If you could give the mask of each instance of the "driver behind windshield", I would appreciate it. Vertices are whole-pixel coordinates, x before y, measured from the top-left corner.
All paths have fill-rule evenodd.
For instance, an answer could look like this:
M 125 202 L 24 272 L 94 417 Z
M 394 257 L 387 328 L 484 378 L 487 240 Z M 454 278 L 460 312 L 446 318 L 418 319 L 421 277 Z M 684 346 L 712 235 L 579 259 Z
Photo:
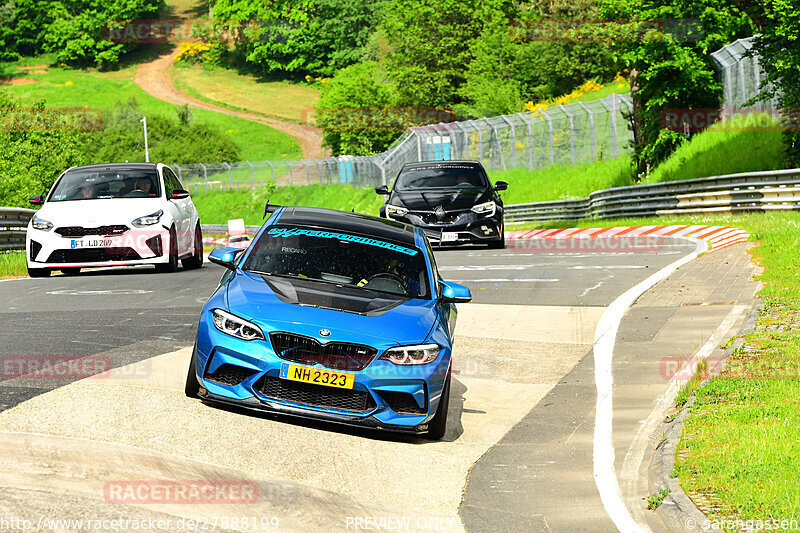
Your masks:
M 153 189 L 152 182 L 149 177 L 143 176 L 138 178 L 136 186 L 136 189 L 151 195 Z

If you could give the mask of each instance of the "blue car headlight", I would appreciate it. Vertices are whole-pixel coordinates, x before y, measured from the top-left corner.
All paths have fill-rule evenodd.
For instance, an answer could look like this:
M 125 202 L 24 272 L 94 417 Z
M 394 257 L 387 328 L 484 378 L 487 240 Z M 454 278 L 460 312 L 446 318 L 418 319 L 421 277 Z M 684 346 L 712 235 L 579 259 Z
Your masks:
M 255 340 L 266 340 L 260 328 L 256 325 L 232 314 L 220 309 L 213 309 L 212 313 L 214 325 L 219 331 L 237 338 L 248 341 Z
M 379 359 L 388 361 L 397 365 L 423 365 L 433 362 L 437 357 L 442 348 L 436 344 L 426 344 L 424 345 L 400 346 L 387 350 Z

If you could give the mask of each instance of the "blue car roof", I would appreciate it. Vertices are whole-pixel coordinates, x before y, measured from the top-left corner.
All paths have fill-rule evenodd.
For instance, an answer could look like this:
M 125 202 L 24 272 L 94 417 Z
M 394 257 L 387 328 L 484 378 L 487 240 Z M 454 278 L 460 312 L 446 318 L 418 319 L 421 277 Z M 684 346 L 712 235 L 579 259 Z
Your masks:
M 413 226 L 399 222 L 373 216 L 357 213 L 329 209 L 305 207 L 286 207 L 281 214 L 278 223 L 282 225 L 296 225 L 311 226 L 370 236 L 405 244 L 416 245 L 415 230 Z

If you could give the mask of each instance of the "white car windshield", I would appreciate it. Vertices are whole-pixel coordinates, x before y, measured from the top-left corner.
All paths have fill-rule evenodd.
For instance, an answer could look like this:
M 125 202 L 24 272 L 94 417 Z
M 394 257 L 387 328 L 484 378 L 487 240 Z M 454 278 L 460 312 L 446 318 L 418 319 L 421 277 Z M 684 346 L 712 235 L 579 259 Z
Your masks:
M 152 198 L 160 196 L 160 191 L 158 175 L 156 169 L 83 169 L 67 172 L 57 183 L 51 193 L 49 201 L 65 201 L 120 198 Z

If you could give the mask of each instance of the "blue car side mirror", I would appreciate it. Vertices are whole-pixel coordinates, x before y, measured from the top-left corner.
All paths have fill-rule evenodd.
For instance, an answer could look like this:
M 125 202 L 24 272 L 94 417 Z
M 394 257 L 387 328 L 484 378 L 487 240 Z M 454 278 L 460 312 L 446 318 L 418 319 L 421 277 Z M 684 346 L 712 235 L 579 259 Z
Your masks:
M 470 290 L 465 286 L 451 282 L 441 281 L 440 284 L 441 301 L 448 303 L 465 303 L 470 302 L 472 298 Z
M 234 262 L 238 254 L 244 251 L 243 249 L 230 247 L 216 247 L 209 255 L 209 260 L 214 263 L 222 266 L 231 270 L 235 270 L 236 266 Z

